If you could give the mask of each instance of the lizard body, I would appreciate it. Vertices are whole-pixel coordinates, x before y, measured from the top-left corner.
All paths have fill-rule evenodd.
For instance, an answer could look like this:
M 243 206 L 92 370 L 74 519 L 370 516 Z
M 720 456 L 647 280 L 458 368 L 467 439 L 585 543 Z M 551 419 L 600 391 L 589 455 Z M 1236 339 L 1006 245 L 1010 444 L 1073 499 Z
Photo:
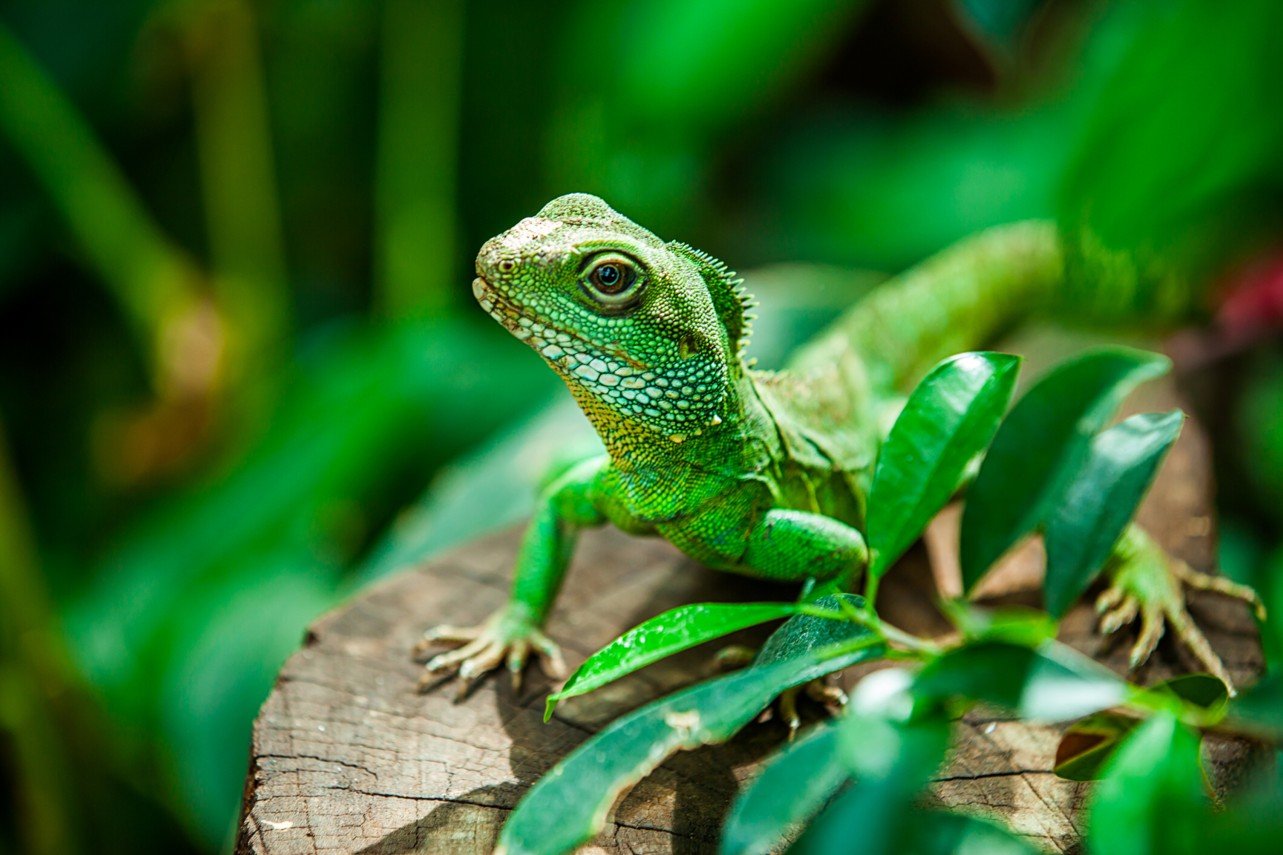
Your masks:
M 1180 313 L 1189 292 L 1159 278 L 1146 279 L 1133 263 L 1105 253 L 1067 253 L 1053 224 L 1030 222 L 994 229 L 971 238 L 882 286 L 799 350 L 782 372 L 756 372 L 745 360 L 752 304 L 735 274 L 717 260 L 682 243 L 665 242 L 591 195 L 573 194 L 559 198 L 484 245 L 477 256 L 473 293 L 484 310 L 539 353 L 562 378 L 602 439 L 608 454 L 572 467 L 543 491 L 519 552 L 509 604 L 481 627 L 429 629 L 421 649 L 442 641 L 463 645 L 427 661 L 429 673 L 457 667 L 465 683 L 505 662 L 517 680 L 532 649 L 561 670 L 560 654 L 541 629 L 562 581 L 578 529 L 608 522 L 632 534 L 662 536 L 692 558 L 716 569 L 785 581 L 820 583 L 820 589 L 848 585 L 867 563 L 863 529 L 866 496 L 878 445 L 908 387 L 942 357 L 982 345 L 1030 315 L 1070 303 L 1166 314 Z M 1118 578 L 1129 585 L 1110 597 L 1113 620 L 1142 616 L 1144 627 L 1133 658 L 1147 658 L 1167 618 L 1210 669 L 1224 677 L 1224 670 L 1185 611 L 1181 583 L 1138 528 L 1121 541 Z M 1137 583 L 1137 567 L 1163 568 L 1159 578 Z M 1179 578 L 1209 588 L 1206 583 L 1184 567 Z M 1217 579 L 1214 586 L 1237 596 L 1251 596 Z

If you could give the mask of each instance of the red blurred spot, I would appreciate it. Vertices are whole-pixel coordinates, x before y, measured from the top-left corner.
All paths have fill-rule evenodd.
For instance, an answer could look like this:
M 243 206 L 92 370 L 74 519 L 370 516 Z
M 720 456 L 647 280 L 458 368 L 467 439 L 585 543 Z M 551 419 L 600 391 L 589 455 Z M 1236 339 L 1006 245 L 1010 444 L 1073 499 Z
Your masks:
M 1228 295 L 1217 314 L 1219 325 L 1232 335 L 1251 333 L 1283 328 L 1283 250 L 1277 250 L 1267 257 L 1261 258 L 1232 274 L 1228 281 Z

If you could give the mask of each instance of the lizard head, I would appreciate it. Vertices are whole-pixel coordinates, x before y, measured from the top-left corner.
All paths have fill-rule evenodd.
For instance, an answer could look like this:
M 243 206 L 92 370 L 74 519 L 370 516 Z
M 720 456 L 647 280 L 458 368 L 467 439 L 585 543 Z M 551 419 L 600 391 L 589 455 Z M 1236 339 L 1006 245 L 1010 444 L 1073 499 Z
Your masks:
M 738 280 L 722 263 L 683 244 L 667 243 L 621 215 L 596 196 L 572 193 L 549 202 L 540 212 L 485 243 L 477 258 L 473 293 L 483 308 L 518 338 L 530 345 L 561 375 L 597 428 L 623 420 L 651 428 L 678 442 L 721 422 L 747 334 L 747 299 Z

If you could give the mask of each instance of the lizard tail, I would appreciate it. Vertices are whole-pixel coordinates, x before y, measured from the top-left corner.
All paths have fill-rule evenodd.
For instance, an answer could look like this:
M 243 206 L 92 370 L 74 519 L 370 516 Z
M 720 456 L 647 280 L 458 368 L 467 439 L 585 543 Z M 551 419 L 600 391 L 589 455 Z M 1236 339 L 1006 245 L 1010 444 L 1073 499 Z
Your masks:
M 1147 264 L 1128 254 L 1107 249 L 1087 232 L 1069 238 L 1050 221 L 1028 221 L 992 228 L 964 240 L 884 283 L 794 354 L 788 367 L 799 371 L 834 369 L 849 379 L 854 390 L 862 388 L 905 389 L 941 359 L 958 352 L 985 346 L 1003 333 L 1036 316 L 1074 317 L 1115 323 L 1170 324 L 1193 313 L 1200 297 L 1187 281 L 1156 264 Z

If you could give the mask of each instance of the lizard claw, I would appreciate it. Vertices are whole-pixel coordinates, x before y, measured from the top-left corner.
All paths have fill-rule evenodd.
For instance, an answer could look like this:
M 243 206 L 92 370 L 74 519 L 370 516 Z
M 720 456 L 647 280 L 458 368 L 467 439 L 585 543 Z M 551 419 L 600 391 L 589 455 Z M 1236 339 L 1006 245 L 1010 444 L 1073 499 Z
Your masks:
M 784 691 L 776 701 L 780 717 L 788 728 L 788 739 L 792 741 L 800 727 L 801 721 L 797 706 L 798 697 L 804 696 L 824 706 L 830 713 L 834 713 L 842 708 L 847 703 L 847 695 L 842 689 L 829 683 L 827 677 L 813 680 L 801 686 L 796 686 Z M 758 719 L 762 722 L 769 721 L 774 717 L 769 707 Z
M 1146 535 L 1136 530 L 1127 536 L 1111 570 L 1112 583 L 1096 600 L 1096 610 L 1100 614 L 1099 629 L 1103 634 L 1111 634 L 1139 618 L 1140 630 L 1129 656 L 1130 668 L 1137 669 L 1150 658 L 1169 625 L 1179 640 L 1206 670 L 1225 684 L 1230 694 L 1234 694 L 1233 682 L 1225 666 L 1189 613 L 1186 602 L 1185 588 L 1208 590 L 1245 601 L 1261 616 L 1265 608 L 1255 591 L 1233 581 L 1198 571 L 1179 559 L 1169 556 Z
M 565 676 L 566 666 L 559 647 L 528 620 L 511 614 L 506 609 L 497 613 L 480 626 L 463 628 L 443 625 L 429 629 L 413 649 L 414 659 L 423 662 L 426 673 L 421 678 L 419 684 L 421 692 L 433 688 L 452 672 L 456 673 L 460 683 L 458 697 L 464 698 L 480 678 L 504 664 L 511 675 L 514 689 L 520 688 L 523 671 L 532 650 L 537 653 L 542 670 L 552 678 L 559 679 Z M 442 644 L 462 644 L 456 649 L 427 658 L 429 649 Z

